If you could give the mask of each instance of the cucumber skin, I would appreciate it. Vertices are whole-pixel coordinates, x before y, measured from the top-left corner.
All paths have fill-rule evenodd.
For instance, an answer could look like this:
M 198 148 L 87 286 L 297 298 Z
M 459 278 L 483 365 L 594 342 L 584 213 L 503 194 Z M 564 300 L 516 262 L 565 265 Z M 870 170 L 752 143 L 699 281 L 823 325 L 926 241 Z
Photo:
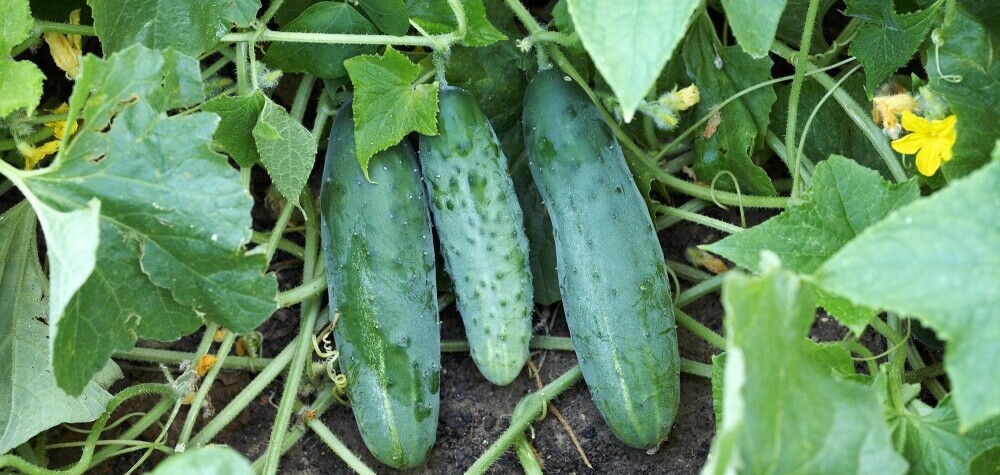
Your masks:
M 527 236 L 535 304 L 550 305 L 560 300 L 556 267 L 556 254 L 552 226 L 546 207 L 533 180 L 526 156 L 522 155 L 510 165 L 510 173 L 524 217 L 524 228 Z
M 369 163 L 370 176 L 377 184 L 367 182 L 356 159 L 351 104 L 346 104 L 338 115 L 331 130 L 321 190 L 322 241 L 328 279 L 331 314 L 340 312 L 334 331 L 341 368 L 348 380 L 348 393 L 359 430 L 367 447 L 380 461 L 397 469 L 411 468 L 425 461 L 435 441 L 439 409 L 440 341 L 433 243 L 426 201 L 413 148 L 404 142 L 374 156 Z
M 616 140 L 601 115 L 581 89 L 554 70 L 541 71 L 529 85 L 525 95 L 524 130 L 531 172 L 550 212 L 555 234 L 560 289 L 574 348 L 594 402 L 617 437 L 632 447 L 653 448 L 666 439 L 676 415 L 679 397 L 679 358 L 671 297 L 664 259 L 653 224 Z
M 444 257 L 445 267 L 455 287 L 457 307 L 462 317 L 472 357 L 482 375 L 496 385 L 507 385 L 519 375 L 528 357 L 531 334 L 531 320 L 533 305 L 533 290 L 522 214 L 502 150 L 493 130 L 471 94 L 459 88 L 445 87 L 439 92 L 439 135 L 420 137 L 420 160 L 428 193 L 430 206 Z

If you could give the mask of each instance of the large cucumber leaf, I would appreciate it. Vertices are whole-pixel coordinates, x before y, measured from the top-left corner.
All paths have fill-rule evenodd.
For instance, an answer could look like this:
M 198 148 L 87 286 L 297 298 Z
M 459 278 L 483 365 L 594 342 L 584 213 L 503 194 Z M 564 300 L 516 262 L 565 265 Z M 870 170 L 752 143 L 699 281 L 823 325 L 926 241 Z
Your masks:
M 123 50 L 133 44 L 141 44 L 151 48 L 162 49 L 171 48 L 191 56 L 197 56 L 211 49 L 228 29 L 233 13 L 228 6 L 228 0 L 88 0 L 94 20 L 94 27 L 106 55 Z
M 0 216 L 0 454 L 5 453 L 42 431 L 58 424 L 92 421 L 102 414 L 111 396 L 95 382 L 88 383 L 78 398 L 70 397 L 58 388 L 49 364 L 45 299 L 47 282 L 38 260 L 35 214 L 25 201 Z
M 823 264 L 816 272 L 816 280 L 825 290 L 842 296 L 859 305 L 888 310 L 915 317 L 947 341 L 945 367 L 953 387 L 953 398 L 963 431 L 1000 414 L 1000 365 L 995 364 L 1000 358 L 1000 313 L 1000 254 L 997 250 L 1000 232 L 1000 162 L 994 161 L 984 168 L 930 196 L 903 207 L 864 231 Z
M 806 337 L 814 319 L 813 295 L 793 272 L 779 269 L 773 261 L 760 278 L 735 274 L 726 279 L 722 292 L 727 343 L 724 375 L 722 419 L 704 473 L 838 473 L 903 474 L 907 464 L 893 449 L 888 425 L 882 417 L 882 409 L 874 387 L 837 376 L 828 365 L 818 363 L 811 341 Z
M 60 388 L 77 395 L 115 350 L 129 349 L 139 337 L 170 340 L 195 330 L 204 317 L 241 333 L 251 330 L 276 309 L 277 286 L 273 275 L 265 275 L 266 262 L 262 255 L 248 255 L 243 247 L 250 240 L 252 199 L 224 157 L 211 151 L 211 138 L 219 119 L 209 112 L 170 116 L 165 112 L 204 100 L 197 61 L 172 51 L 160 52 L 137 44 L 105 60 L 87 55 L 70 101 L 70 122 L 78 116 L 83 119 L 79 132 L 65 144 L 51 167 L 33 172 L 21 172 L 5 167 L 5 172 L 34 206 L 45 232 L 51 272 L 50 333 L 54 370 Z
M 42 91 L 44 76 L 37 66 L 29 61 L 14 61 L 9 54 L 12 48 L 28 38 L 33 22 L 27 0 L 0 0 L 0 12 L 4 12 L 0 18 L 0 119 L 17 110 L 26 109 L 32 112 L 38 106 Z

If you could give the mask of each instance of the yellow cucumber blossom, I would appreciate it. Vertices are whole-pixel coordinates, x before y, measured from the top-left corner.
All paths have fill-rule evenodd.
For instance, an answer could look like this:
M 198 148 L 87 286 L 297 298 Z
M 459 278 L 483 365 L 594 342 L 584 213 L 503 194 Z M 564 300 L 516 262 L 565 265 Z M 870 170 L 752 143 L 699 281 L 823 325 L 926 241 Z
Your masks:
M 49 46 L 50 52 L 56 65 L 62 70 L 66 72 L 68 78 L 75 79 L 78 75 L 80 71 L 80 58 L 82 54 L 82 39 L 81 35 L 54 33 L 46 33 L 43 35 L 46 42 Z M 73 25 L 79 25 L 80 21 L 80 9 L 71 11 L 69 19 L 69 23 Z
M 956 116 L 951 115 L 941 120 L 929 120 L 918 116 L 910 112 L 903 112 L 902 117 L 902 127 L 909 132 L 906 136 L 892 142 L 891 146 L 895 151 L 905 154 L 916 154 L 916 166 L 919 172 L 926 176 L 933 176 L 942 164 L 952 158 L 952 148 L 956 140 L 956 134 L 955 125 L 957 121 Z
M 873 99 L 872 117 L 874 122 L 882 124 L 884 133 L 893 139 L 898 139 L 901 131 L 900 125 L 897 119 L 897 115 L 912 111 L 916 105 L 916 101 L 913 96 L 903 90 L 904 92 L 894 94 L 880 95 L 876 95 Z
M 39 146 L 34 146 L 23 142 L 16 145 L 19 152 L 25 159 L 25 169 L 28 170 L 32 169 L 42 160 L 47 156 L 57 152 L 60 144 L 66 133 L 67 125 L 65 120 L 45 121 L 45 125 L 53 129 L 53 134 L 56 139 L 45 143 Z M 51 112 L 55 114 L 63 114 L 67 112 L 69 107 L 64 103 Z M 78 125 L 74 122 L 69 133 L 72 134 L 76 132 Z
M 643 112 L 653 119 L 657 127 L 664 130 L 669 130 L 675 128 L 679 120 L 678 112 L 686 110 L 692 107 L 700 101 L 700 94 L 696 85 L 692 84 L 687 87 L 662 94 L 655 102 L 644 102 L 640 104 L 639 111 Z

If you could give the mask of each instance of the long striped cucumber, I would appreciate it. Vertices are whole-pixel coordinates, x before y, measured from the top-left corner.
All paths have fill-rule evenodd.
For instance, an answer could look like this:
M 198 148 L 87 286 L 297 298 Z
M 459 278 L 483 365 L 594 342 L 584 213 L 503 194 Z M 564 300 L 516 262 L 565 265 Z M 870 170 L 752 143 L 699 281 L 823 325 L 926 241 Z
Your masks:
M 483 375 L 494 384 L 506 385 L 518 376 L 528 357 L 533 303 L 533 291 L 522 214 L 499 142 L 486 117 L 469 93 L 459 88 L 443 87 L 439 94 L 439 135 L 420 137 L 420 160 L 446 268 L 454 284 L 457 307 L 463 319 L 472 358 Z
M 523 114 L 526 145 L 532 175 L 549 210 L 555 234 L 560 289 L 574 348 L 593 400 L 614 433 L 626 444 L 641 448 L 653 448 L 666 439 L 677 412 L 679 393 L 679 358 L 671 299 L 664 258 L 652 221 L 612 132 L 583 91 L 556 70 L 546 70 L 535 76 L 526 90 Z
M 439 408 L 440 340 L 432 234 L 426 201 L 414 150 L 405 142 L 374 156 L 368 164 L 373 184 L 365 179 L 356 159 L 351 104 L 343 106 L 332 127 L 323 175 L 321 195 L 322 238 L 328 279 L 331 312 L 339 312 L 334 334 L 355 418 L 365 444 L 380 461 L 395 468 L 412 468 L 425 460 L 435 440 Z

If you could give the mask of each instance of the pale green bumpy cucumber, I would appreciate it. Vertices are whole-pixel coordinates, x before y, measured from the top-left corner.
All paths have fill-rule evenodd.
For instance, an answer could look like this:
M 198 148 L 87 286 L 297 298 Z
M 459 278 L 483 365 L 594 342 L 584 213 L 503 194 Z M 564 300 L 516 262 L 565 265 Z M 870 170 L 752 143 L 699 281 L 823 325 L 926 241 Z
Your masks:
M 439 408 L 440 340 L 432 234 L 425 198 L 414 150 L 405 142 L 375 155 L 368 164 L 373 183 L 366 180 L 356 159 L 351 104 L 343 106 L 331 129 L 321 192 L 322 237 L 329 287 L 331 312 L 340 312 L 334 331 L 342 369 L 348 380 L 348 393 L 360 432 L 367 447 L 382 462 L 399 469 L 415 467 L 426 459 L 435 440 Z
M 679 358 L 670 291 L 664 258 L 650 217 L 613 134 L 585 93 L 556 70 L 545 70 L 532 79 L 525 94 L 523 124 L 531 172 L 549 210 L 555 233 L 560 291 L 574 347 L 593 400 L 614 433 L 629 446 L 651 448 L 665 440 L 676 416 L 679 396 Z
M 523 228 L 522 215 L 507 167 L 507 161 L 491 126 L 471 95 L 460 88 L 446 87 L 439 92 L 439 135 L 420 137 L 420 160 L 446 268 L 453 281 L 456 293 L 456 303 L 464 323 L 472 357 L 482 374 L 494 384 L 506 385 L 516 378 L 527 360 L 531 335 L 532 285 L 528 256 L 527 240 Z

